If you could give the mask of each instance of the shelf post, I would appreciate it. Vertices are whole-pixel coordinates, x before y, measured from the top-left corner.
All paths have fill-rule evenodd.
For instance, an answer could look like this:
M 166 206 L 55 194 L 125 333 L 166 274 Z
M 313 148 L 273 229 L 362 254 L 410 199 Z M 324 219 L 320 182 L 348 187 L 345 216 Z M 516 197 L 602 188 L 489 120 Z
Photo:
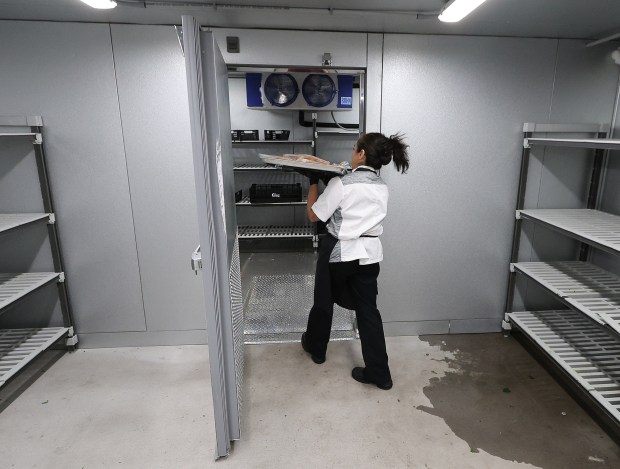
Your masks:
M 518 187 L 512 245 L 510 263 L 518 262 L 518 256 L 522 226 L 522 222 L 521 217 L 517 217 L 516 212 L 524 208 L 525 195 L 528 175 L 530 150 L 529 146 L 523 146 L 520 173 Z M 507 295 L 505 309 L 506 314 L 511 313 L 513 308 L 514 297 L 516 286 L 516 273 L 512 270 L 509 274 Z M 524 134 L 524 141 L 532 136 L 532 132 L 525 131 Z
M 312 134 L 312 140 L 313 156 L 317 156 L 317 123 L 318 113 L 314 112 L 312 114 L 312 123 L 313 127 Z
M 55 214 L 49 181 L 49 177 L 44 148 L 42 144 L 34 142 L 34 148 L 37 168 L 44 208 L 44 212 Z M 64 272 L 64 265 L 62 257 L 62 253 L 56 223 L 48 223 L 47 226 L 55 272 Z M 73 317 L 69 300 L 66 282 L 59 282 L 57 283 L 63 319 L 66 326 L 74 326 Z M 31 126 L 33 132 L 40 134 L 42 133 L 42 127 L 38 126 Z M 70 338 L 74 334 L 70 334 Z
M 600 204 L 600 194 L 604 183 L 603 179 L 604 173 L 604 168 L 606 165 L 606 157 L 607 151 L 603 149 L 596 149 L 594 153 L 594 157 L 589 184 L 587 204 L 587 209 L 598 209 Z M 580 246 L 579 261 L 589 261 L 591 257 L 591 247 L 586 243 L 581 243 Z M 607 138 L 607 132 L 597 132 L 597 138 Z

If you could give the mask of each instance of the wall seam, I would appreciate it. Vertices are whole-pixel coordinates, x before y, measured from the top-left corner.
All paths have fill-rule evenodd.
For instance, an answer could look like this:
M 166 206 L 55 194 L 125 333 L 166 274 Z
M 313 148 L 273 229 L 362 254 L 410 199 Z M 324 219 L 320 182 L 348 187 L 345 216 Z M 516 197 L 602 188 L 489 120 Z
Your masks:
M 385 46 L 385 32 L 381 36 L 382 41 L 381 54 L 381 74 L 380 87 L 381 93 L 380 104 L 379 127 L 379 132 L 382 133 L 383 129 L 382 127 L 383 123 L 383 101 L 384 79 L 384 68 Z
M 615 100 L 614 107 L 612 113 L 608 138 L 615 138 L 615 129 L 617 121 L 617 117 L 620 104 L 620 74 L 619 74 L 617 83 Z M 606 184 L 608 175 L 607 171 L 607 167 L 609 160 L 609 154 L 612 151 L 606 151 L 606 161 L 605 165 L 603 169 L 605 173 L 602 182 L 602 190 L 600 194 L 599 201 L 599 209 L 603 210 L 603 205 L 605 201 L 605 193 L 607 189 L 608 185 Z
M 132 219 L 132 226 L 136 251 L 136 259 L 138 267 L 138 277 L 140 285 L 140 291 L 145 327 L 145 331 L 148 331 L 148 327 L 145 306 L 142 275 L 136 229 L 134 210 L 132 196 L 131 185 L 127 160 L 127 155 L 121 107 L 116 65 L 115 53 L 111 28 L 112 24 L 108 24 L 110 37 L 110 41 L 114 74 L 115 86 L 117 97 L 117 101 L 123 146 L 124 160 L 127 179 L 129 200 Z
M 551 124 L 551 117 L 556 83 L 559 60 L 559 53 L 560 39 L 557 39 L 553 77 L 550 96 L 549 110 L 548 113 L 547 122 Z M 540 197 L 543 184 L 542 179 L 543 181 L 544 168 L 546 153 L 546 148 L 543 147 L 543 152 L 541 160 L 540 173 L 538 184 L 538 192 L 536 202 L 536 208 L 540 208 Z M 535 245 L 537 225 L 533 223 L 530 244 L 529 261 L 532 262 L 535 249 Z M 529 279 L 525 279 L 522 298 L 524 308 L 528 302 L 528 293 L 530 289 L 531 282 Z

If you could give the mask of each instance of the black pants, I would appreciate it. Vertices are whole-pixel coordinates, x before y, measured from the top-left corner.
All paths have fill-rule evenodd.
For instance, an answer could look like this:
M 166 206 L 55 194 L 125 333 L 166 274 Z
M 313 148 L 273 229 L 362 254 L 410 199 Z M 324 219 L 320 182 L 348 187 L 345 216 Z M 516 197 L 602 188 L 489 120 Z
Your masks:
M 384 383 L 391 380 L 382 321 L 376 302 L 378 292 L 377 281 L 380 269 L 379 264 L 361 265 L 357 261 L 329 263 L 329 256 L 335 244 L 334 238 L 326 237 L 322 242 L 317 263 L 314 293 L 314 304 L 309 315 L 306 333 L 306 343 L 313 354 L 321 357 L 325 356 L 331 330 L 334 304 L 338 298 L 346 298 L 345 303 L 338 301 L 344 307 L 354 307 L 356 314 L 367 378 L 378 383 Z

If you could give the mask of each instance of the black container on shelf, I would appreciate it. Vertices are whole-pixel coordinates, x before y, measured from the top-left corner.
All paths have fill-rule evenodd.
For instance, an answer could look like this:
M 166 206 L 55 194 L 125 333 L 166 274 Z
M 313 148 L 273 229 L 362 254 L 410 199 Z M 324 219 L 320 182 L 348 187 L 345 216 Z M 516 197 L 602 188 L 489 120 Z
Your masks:
M 271 203 L 294 202 L 300 202 L 302 199 L 302 187 L 300 183 L 296 183 L 292 184 L 252 184 L 250 188 L 250 203 Z
M 241 201 L 243 197 L 243 191 L 241 190 L 235 192 L 235 202 L 237 203 Z
M 264 130 L 264 137 L 266 141 L 271 140 L 285 141 L 289 140 L 290 132 L 290 130 Z
M 259 130 L 231 130 L 231 137 L 233 142 L 244 141 L 255 141 L 259 140 Z

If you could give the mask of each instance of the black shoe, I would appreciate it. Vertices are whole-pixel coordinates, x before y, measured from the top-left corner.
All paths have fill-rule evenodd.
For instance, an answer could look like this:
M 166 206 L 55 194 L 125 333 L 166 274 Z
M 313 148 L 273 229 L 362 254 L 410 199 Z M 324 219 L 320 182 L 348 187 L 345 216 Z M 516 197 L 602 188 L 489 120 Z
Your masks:
M 393 384 L 392 379 L 384 383 L 377 383 L 366 378 L 365 373 L 365 368 L 361 367 L 355 367 L 352 371 L 352 377 L 357 381 L 364 384 L 375 384 L 379 388 L 383 390 L 388 390 L 392 388 Z
M 321 364 L 325 362 L 326 358 L 324 357 L 320 357 L 315 355 L 308 349 L 305 338 L 305 333 L 303 333 L 301 337 L 301 344 L 304 351 L 311 355 L 313 362 L 317 364 Z

